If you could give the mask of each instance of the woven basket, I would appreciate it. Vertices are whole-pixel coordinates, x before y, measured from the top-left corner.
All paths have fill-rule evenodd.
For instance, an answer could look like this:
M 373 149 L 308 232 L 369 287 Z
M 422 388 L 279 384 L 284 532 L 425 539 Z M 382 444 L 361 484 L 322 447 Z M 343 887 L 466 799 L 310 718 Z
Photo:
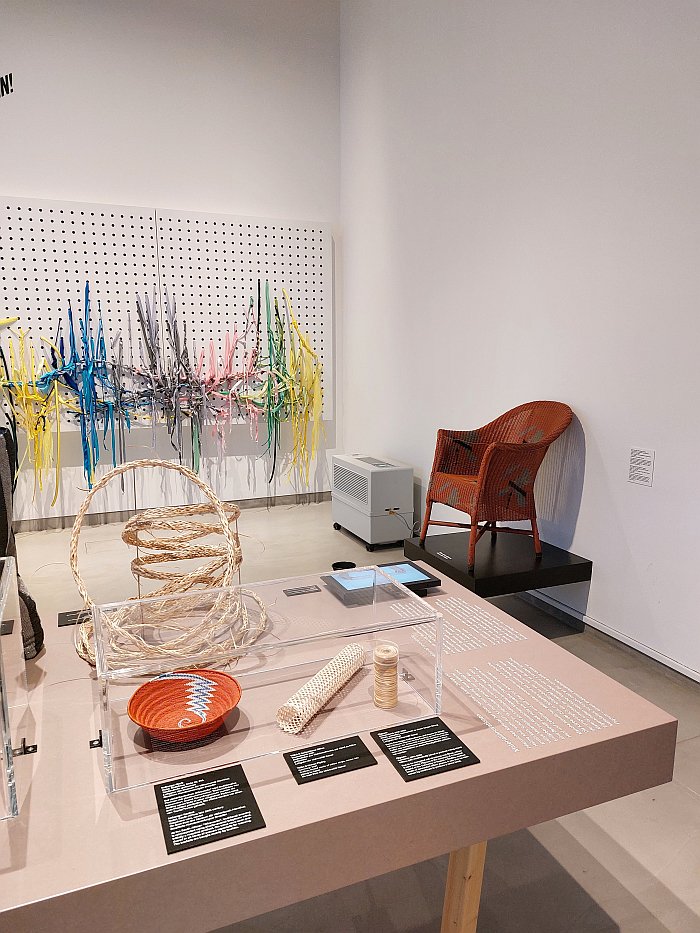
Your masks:
M 221 726 L 225 717 L 237 706 L 241 696 L 241 688 L 237 681 L 228 674 L 217 671 L 185 669 L 162 675 L 144 684 L 135 691 L 128 704 L 127 712 L 130 719 L 153 737 L 162 741 L 183 743 L 196 741 L 213 733 Z

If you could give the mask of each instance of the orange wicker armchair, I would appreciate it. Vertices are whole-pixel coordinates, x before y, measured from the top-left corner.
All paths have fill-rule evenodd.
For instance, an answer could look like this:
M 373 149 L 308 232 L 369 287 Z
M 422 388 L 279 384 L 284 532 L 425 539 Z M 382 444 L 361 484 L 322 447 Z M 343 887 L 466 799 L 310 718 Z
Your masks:
M 426 498 L 426 509 L 420 539 L 423 545 L 429 525 L 470 528 L 468 570 L 474 571 L 476 542 L 489 529 L 494 544 L 497 532 L 530 534 L 529 530 L 497 527 L 497 522 L 530 520 L 535 551 L 539 555 L 542 550 L 538 532 L 533 488 L 537 472 L 549 446 L 571 424 L 572 410 L 563 403 L 551 401 L 534 401 L 516 407 L 485 426 L 469 431 L 439 430 L 431 475 Z M 435 501 L 470 514 L 471 524 L 430 520 L 431 510 Z

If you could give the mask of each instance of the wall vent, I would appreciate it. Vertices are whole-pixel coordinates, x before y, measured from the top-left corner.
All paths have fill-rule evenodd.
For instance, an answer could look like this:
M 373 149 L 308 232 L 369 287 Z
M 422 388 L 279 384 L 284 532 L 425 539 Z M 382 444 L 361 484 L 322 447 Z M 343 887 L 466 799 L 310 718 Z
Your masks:
M 362 503 L 368 503 L 368 482 L 367 478 L 348 469 L 334 462 L 333 467 L 333 484 L 334 488 L 340 491 Z
M 358 460 L 372 466 L 379 468 L 389 468 L 393 466 L 393 464 L 371 457 L 357 457 Z
M 654 469 L 655 451 L 651 449 L 631 448 L 628 481 L 631 483 L 652 486 Z

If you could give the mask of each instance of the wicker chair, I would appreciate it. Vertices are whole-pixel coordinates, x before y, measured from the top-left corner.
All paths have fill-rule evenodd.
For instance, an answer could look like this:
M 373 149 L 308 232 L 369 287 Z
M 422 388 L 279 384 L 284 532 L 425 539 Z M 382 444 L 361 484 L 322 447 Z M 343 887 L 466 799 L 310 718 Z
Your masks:
M 483 427 L 468 431 L 439 430 L 431 475 L 426 498 L 426 509 L 420 539 L 424 543 L 429 525 L 469 528 L 468 571 L 474 571 L 476 542 L 490 529 L 494 545 L 497 532 L 532 534 L 536 555 L 542 552 L 537 525 L 533 487 L 538 470 L 549 446 L 568 426 L 572 419 L 572 410 L 563 403 L 551 401 L 533 401 L 514 408 Z M 431 509 L 435 501 L 470 514 L 471 524 L 443 521 L 430 521 Z M 508 522 L 530 520 L 533 531 L 497 526 L 497 522 Z

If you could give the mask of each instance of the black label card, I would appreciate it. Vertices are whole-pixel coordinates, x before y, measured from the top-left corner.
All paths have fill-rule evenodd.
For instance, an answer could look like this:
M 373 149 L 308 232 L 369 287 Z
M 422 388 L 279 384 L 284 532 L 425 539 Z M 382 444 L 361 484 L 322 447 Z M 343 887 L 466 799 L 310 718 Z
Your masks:
M 81 609 L 83 610 L 77 610 L 61 612 L 58 613 L 58 626 L 60 627 L 78 624 L 90 618 L 91 614 L 89 610 Z
M 283 590 L 284 594 L 289 597 L 308 594 L 322 591 L 318 585 L 308 585 L 294 588 L 288 588 Z
M 410 781 L 478 763 L 479 759 L 473 753 L 438 717 L 371 732 L 372 736 L 385 753 L 390 761 L 405 781 Z
M 167 852 L 171 854 L 211 842 L 265 827 L 265 823 L 241 765 L 237 765 L 154 786 Z
M 377 764 L 376 760 L 358 736 L 352 736 L 344 739 L 336 740 L 291 752 L 284 753 L 284 757 L 297 783 L 302 784 Z

